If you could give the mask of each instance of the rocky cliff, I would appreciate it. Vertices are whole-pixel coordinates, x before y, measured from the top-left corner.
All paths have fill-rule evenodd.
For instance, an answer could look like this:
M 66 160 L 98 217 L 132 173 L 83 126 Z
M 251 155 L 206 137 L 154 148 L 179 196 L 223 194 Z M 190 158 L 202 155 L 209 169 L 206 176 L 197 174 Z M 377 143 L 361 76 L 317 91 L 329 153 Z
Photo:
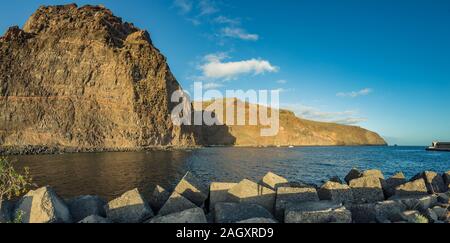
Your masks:
M 215 126 L 211 127 L 177 127 L 172 124 L 170 114 L 176 103 L 170 103 L 172 92 L 182 89 L 171 72 L 164 56 L 153 45 L 148 33 L 143 31 L 113 15 L 109 9 L 97 6 L 79 6 L 73 5 L 41 7 L 31 16 L 22 29 L 12 26 L 0 40 L 0 153 L 11 150 L 37 153 L 57 150 L 78 151 L 132 150 L 154 147 L 174 146 L 179 147 L 202 145 L 237 145 L 256 146 L 279 145 L 341 145 L 386 144 L 378 135 L 360 128 L 313 122 L 296 118 L 291 112 L 283 111 L 281 115 L 282 132 L 276 137 L 259 137 L 260 127 Z
M 244 126 L 227 125 L 226 107 L 234 106 L 235 111 L 233 120 L 237 122 L 238 107 L 240 102 L 245 108 L 246 123 L 249 122 L 248 118 L 251 108 L 258 111 L 260 106 L 243 102 L 237 99 L 226 99 L 219 102 L 224 109 L 222 114 L 216 112 L 207 108 L 213 103 L 211 101 L 203 103 L 203 110 L 214 113 L 216 120 L 223 126 L 218 126 L 210 128 L 206 127 L 203 128 L 203 139 L 210 145 L 261 146 L 343 146 L 372 145 L 386 145 L 386 142 L 378 134 L 356 126 L 350 126 L 337 124 L 312 121 L 299 118 L 291 111 L 283 110 L 279 110 L 279 132 L 277 136 L 265 137 L 260 136 L 261 129 L 269 127 L 264 125 L 252 126 L 248 125 Z M 261 122 L 261 118 L 258 124 L 269 124 L 268 121 Z M 269 116 L 273 112 L 269 109 Z
M 153 46 L 148 33 L 139 29 L 115 16 L 106 8 L 94 6 L 78 7 L 74 5 L 41 7 L 31 16 L 22 29 L 15 27 L 10 28 L 0 41 L 0 145 L 4 147 L 39 146 L 69 148 L 88 150 L 130 149 L 160 146 L 188 146 L 197 144 L 193 131 L 189 128 L 173 126 L 170 117 L 170 112 L 175 104 L 169 102 L 173 92 L 181 88 L 169 69 L 164 56 Z

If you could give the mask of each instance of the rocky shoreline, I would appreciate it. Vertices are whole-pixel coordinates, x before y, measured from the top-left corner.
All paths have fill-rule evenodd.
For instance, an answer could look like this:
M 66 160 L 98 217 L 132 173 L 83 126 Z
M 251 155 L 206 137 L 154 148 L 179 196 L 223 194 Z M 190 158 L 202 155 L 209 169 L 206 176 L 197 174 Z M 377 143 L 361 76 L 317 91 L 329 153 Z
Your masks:
M 228 183 L 216 182 L 206 185 L 198 180 L 192 173 L 188 172 L 180 181 L 172 193 L 157 185 L 150 198 L 144 198 L 136 188 L 109 202 L 97 196 L 82 196 L 67 200 L 61 199 L 51 187 L 44 187 L 31 191 L 15 202 L 9 201 L 0 202 L 0 222 L 43 223 L 450 223 L 450 170 L 442 175 L 428 171 L 420 173 L 409 180 L 401 173 L 386 179 L 380 170 L 360 171 L 352 168 L 342 183 L 340 178 L 334 177 L 320 186 L 297 182 L 291 182 L 280 176 L 270 172 L 257 183 L 246 179 L 238 183 Z
M 287 148 L 291 146 L 256 146 L 214 145 L 209 145 L 203 146 L 197 145 L 199 146 L 159 146 L 136 148 L 91 148 L 69 147 L 62 147 L 40 146 L 0 146 L 0 156 L 7 156 L 30 155 L 46 155 L 61 154 L 84 153 L 95 153 L 118 152 L 132 152 L 155 151 L 164 151 L 191 150 L 203 148 L 220 148 L 224 147 L 245 148 Z M 368 144 L 366 145 L 354 145 L 354 147 L 384 147 L 388 145 L 372 145 Z M 331 147 L 329 146 L 306 146 L 293 146 L 296 147 Z M 345 147 L 353 147 L 347 145 Z M 332 146 L 335 147 L 340 147 L 338 146 Z
M 83 153 L 92 153 L 115 152 L 132 152 L 155 151 L 161 151 L 184 150 L 190 150 L 194 149 L 201 148 L 200 146 L 184 146 L 180 147 L 166 146 L 142 147 L 142 148 L 90 148 L 70 147 L 61 147 L 39 146 L 20 146 L 8 147 L 0 146 L 0 156 L 5 156 L 28 155 L 45 155 L 60 154 Z

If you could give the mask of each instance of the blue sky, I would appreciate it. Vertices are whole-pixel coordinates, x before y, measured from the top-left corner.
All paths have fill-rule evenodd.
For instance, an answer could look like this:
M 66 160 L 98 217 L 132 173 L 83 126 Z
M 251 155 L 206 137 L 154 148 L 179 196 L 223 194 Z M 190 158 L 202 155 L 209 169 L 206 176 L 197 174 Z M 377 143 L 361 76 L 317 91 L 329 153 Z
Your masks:
M 325 1 L 277 0 L 252 0 L 230 1 L 221 0 L 63 1 L 36 0 L 32 1 L 3 1 L 0 13 L 0 31 L 4 32 L 9 26 L 16 25 L 22 26 L 38 6 L 75 2 L 80 5 L 87 4 L 103 4 L 125 20 L 149 31 L 154 43 L 166 56 L 174 74 L 185 89 L 190 90 L 194 80 L 202 80 L 207 87 L 221 89 L 280 89 L 282 106 L 295 111 L 299 116 L 313 120 L 330 121 L 361 126 L 377 132 L 386 138 L 391 144 L 412 145 L 427 145 L 434 140 L 450 140 L 450 0 L 412 1 L 359 0 Z

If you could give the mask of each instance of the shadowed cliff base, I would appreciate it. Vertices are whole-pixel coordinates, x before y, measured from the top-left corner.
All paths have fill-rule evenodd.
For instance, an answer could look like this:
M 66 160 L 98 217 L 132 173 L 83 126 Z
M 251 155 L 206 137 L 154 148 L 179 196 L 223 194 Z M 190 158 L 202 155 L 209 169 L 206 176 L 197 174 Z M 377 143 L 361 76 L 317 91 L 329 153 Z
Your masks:
M 385 141 L 375 133 L 356 127 L 314 122 L 297 118 L 292 112 L 281 111 L 281 132 L 275 137 L 259 137 L 259 126 L 229 126 L 225 124 L 211 127 L 173 126 L 170 114 L 176 103 L 170 102 L 171 93 L 182 89 L 170 70 L 165 58 L 153 44 L 147 31 L 143 31 L 113 15 L 111 11 L 101 6 L 79 6 L 73 4 L 41 7 L 28 19 L 23 28 L 11 27 L 0 40 L 0 136 L 0 153 L 41 153 L 119 151 L 133 151 L 154 148 L 180 148 L 215 145 L 240 146 L 292 146 L 315 145 L 386 145 Z

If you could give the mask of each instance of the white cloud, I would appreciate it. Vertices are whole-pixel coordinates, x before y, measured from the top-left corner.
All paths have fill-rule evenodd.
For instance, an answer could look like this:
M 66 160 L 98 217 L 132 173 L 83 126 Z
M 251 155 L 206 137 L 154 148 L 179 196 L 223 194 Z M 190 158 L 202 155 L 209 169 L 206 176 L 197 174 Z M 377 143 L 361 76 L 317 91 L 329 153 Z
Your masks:
M 346 125 L 356 125 L 362 122 L 366 122 L 368 120 L 365 118 L 359 117 L 358 111 L 352 110 L 331 112 L 329 111 L 323 111 L 319 108 L 308 106 L 301 104 L 285 104 L 281 106 L 288 110 L 292 111 L 298 116 L 305 119 L 324 122 L 328 122 L 341 124 Z
M 241 39 L 241 40 L 256 41 L 259 39 L 259 35 L 255 34 L 251 34 L 249 33 L 245 30 L 241 28 L 226 27 L 221 30 L 221 34 L 226 37 Z
M 195 26 L 198 26 L 202 24 L 201 21 L 195 18 L 187 18 L 186 20 L 190 22 Z
M 224 59 L 228 58 L 227 54 L 221 53 L 217 54 L 211 54 L 204 57 L 206 63 L 200 66 L 204 78 L 221 79 L 231 79 L 244 74 L 251 74 L 255 75 L 262 74 L 268 72 L 276 72 L 280 69 L 277 67 L 272 65 L 269 61 L 265 60 L 257 59 L 253 58 L 253 59 L 234 62 L 224 62 Z
M 185 14 L 190 13 L 194 8 L 198 9 L 199 14 L 200 16 L 213 14 L 219 11 L 219 9 L 215 7 L 215 5 L 213 1 L 209 0 L 174 0 L 173 2 L 173 6 L 179 9 L 180 13 Z
M 350 111 L 352 110 L 337 112 L 330 112 L 322 111 L 317 108 L 308 106 L 300 105 L 298 109 L 297 113 L 301 113 L 299 115 L 304 117 L 313 118 L 321 120 L 326 120 L 334 118 L 337 116 L 350 116 L 356 114 L 356 111 Z
M 215 6 L 213 2 L 209 0 L 200 0 L 198 7 L 200 11 L 200 16 L 209 15 L 219 12 L 219 9 Z
M 346 125 L 356 125 L 362 122 L 365 122 L 369 120 L 366 118 L 356 118 L 348 117 L 350 118 L 345 118 L 332 121 L 330 122 Z
M 221 10 L 219 7 L 223 6 L 220 1 L 212 0 L 173 0 L 173 6 L 179 10 L 180 14 L 184 15 L 185 19 L 190 22 L 195 26 L 202 24 L 209 24 L 213 25 L 216 24 L 213 28 L 215 33 L 214 36 L 219 38 L 218 45 L 222 45 L 226 38 L 231 38 L 249 41 L 255 41 L 259 40 L 259 34 L 250 33 L 244 28 L 237 26 L 241 26 L 241 19 L 228 17 L 220 14 Z
M 204 61 L 209 62 L 219 62 L 230 57 L 229 56 L 226 52 L 217 52 L 219 53 L 214 53 L 204 56 Z
M 232 19 L 221 15 L 221 16 L 216 17 L 214 20 L 214 22 L 221 24 L 240 25 L 238 24 L 240 24 L 240 20 L 238 19 Z
M 357 91 L 347 92 L 342 92 L 335 94 L 339 97 L 345 97 L 356 98 L 356 97 L 369 95 L 373 90 L 369 88 L 367 88 Z
M 174 0 L 174 1 L 173 5 L 180 10 L 181 13 L 184 14 L 188 13 L 192 10 L 193 6 L 193 2 L 190 0 Z
M 287 80 L 277 80 L 276 82 L 279 84 L 287 84 Z

